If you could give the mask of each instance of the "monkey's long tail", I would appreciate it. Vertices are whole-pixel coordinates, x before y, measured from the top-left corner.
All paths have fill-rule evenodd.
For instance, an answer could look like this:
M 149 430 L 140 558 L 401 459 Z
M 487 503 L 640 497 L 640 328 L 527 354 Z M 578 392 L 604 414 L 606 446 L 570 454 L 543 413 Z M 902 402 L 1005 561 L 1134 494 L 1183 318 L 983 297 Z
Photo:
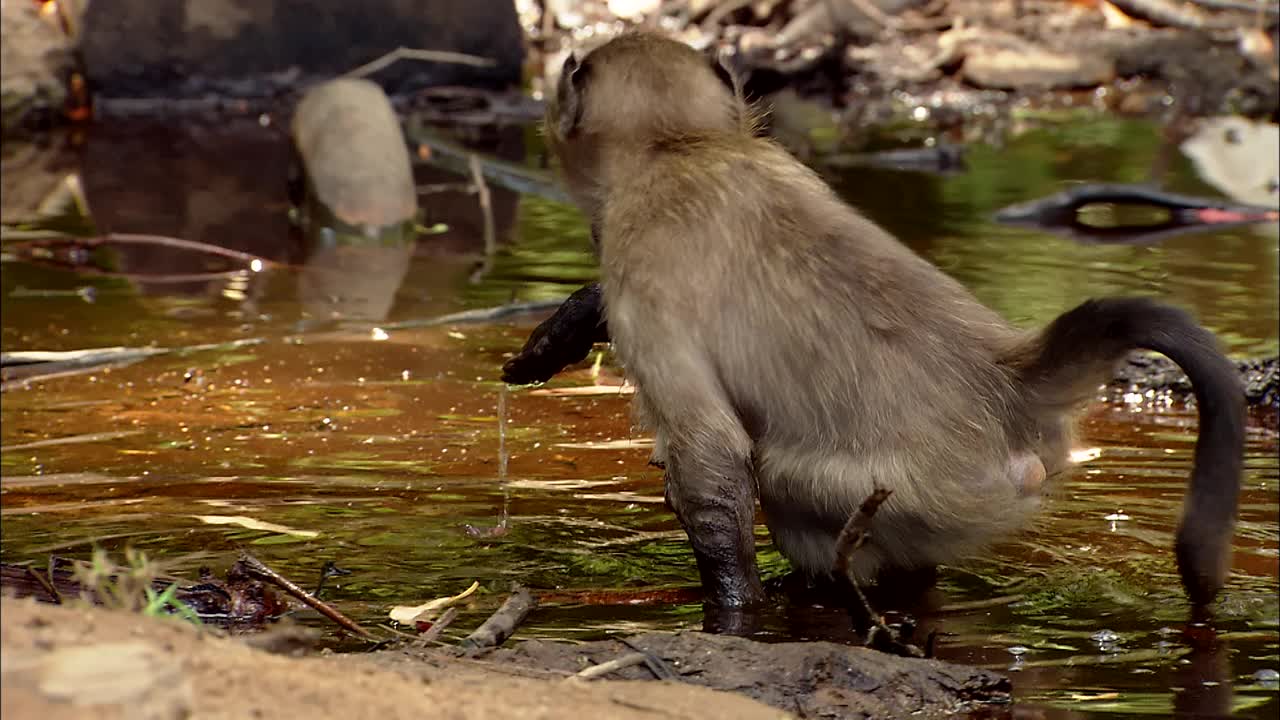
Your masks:
M 1181 310 L 1149 299 L 1131 298 L 1093 299 L 1062 315 L 1043 330 L 1019 364 L 1033 402 L 1045 410 L 1066 409 L 1108 380 L 1118 361 L 1135 348 L 1161 352 L 1181 367 L 1192 383 L 1199 414 L 1199 433 L 1194 452 L 1194 463 L 1175 548 L 1179 571 L 1189 599 L 1199 608 L 1209 605 L 1223 585 L 1230 566 L 1231 545 L 1240 490 L 1244 448 L 1245 396 L 1236 369 L 1220 351 L 1215 336 Z

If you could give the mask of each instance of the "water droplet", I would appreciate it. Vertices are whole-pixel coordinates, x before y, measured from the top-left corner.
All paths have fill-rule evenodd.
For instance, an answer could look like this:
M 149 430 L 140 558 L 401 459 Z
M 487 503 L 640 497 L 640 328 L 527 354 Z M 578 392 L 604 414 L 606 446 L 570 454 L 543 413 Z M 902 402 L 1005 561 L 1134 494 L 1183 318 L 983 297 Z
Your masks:
M 1017 645 L 1019 646 L 1012 646 L 1007 649 L 1009 653 L 1015 655 L 1013 656 L 1019 657 L 1029 652 L 1029 649 L 1024 646 Z
M 1252 677 L 1256 682 L 1269 685 L 1280 685 L 1280 671 L 1268 668 L 1264 668 L 1253 673 Z
M 1100 644 L 1108 644 L 1117 642 L 1120 638 L 1118 634 L 1110 630 L 1104 629 L 1098 631 L 1091 635 L 1091 639 Z

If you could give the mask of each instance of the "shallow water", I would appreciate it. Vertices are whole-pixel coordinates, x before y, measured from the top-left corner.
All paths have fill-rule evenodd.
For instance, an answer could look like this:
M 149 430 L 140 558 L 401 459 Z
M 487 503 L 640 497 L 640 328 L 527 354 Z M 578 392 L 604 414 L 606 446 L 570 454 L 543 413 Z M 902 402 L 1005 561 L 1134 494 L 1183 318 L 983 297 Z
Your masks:
M 429 218 L 449 223 L 449 233 L 422 239 L 400 285 L 372 274 L 341 276 L 319 293 L 302 281 L 309 254 L 287 227 L 281 140 L 253 129 L 187 130 L 125 126 L 99 129 L 57 157 L 82 176 L 93 218 L 101 230 L 156 233 L 214 242 L 289 263 L 292 269 L 191 278 L 226 269 L 176 252 L 131 248 L 93 262 L 94 275 L 6 260 L 1 269 L 4 350 L 62 350 L 119 345 L 173 347 L 263 337 L 263 344 L 147 359 L 128 366 L 41 381 L 3 393 L 0 560 L 43 564 L 50 553 L 87 558 L 93 543 L 116 551 L 133 544 L 190 576 L 203 564 L 222 571 L 242 548 L 307 586 L 327 559 L 352 572 L 329 583 L 326 597 L 363 622 L 380 623 L 390 607 L 456 593 L 477 579 L 485 592 L 454 625 L 469 630 L 515 580 L 537 589 L 543 605 L 521 630 L 522 635 L 589 638 L 613 631 L 701 626 L 696 573 L 687 542 L 662 502 L 661 474 L 647 465 L 646 438 L 628 429 L 625 394 L 559 396 L 514 389 L 506 400 L 506 482 L 500 482 L 497 368 L 537 320 L 374 332 L 371 327 L 457 310 L 562 295 L 594 276 L 585 228 L 577 212 L 544 200 L 495 190 L 495 216 L 509 244 L 480 283 L 470 284 L 480 223 L 468 196 L 424 196 Z M 1280 710 L 1275 682 L 1255 673 L 1280 669 L 1280 465 L 1275 432 L 1251 427 L 1233 574 L 1220 605 L 1221 649 L 1194 655 L 1176 632 L 1187 611 L 1170 550 L 1195 436 L 1195 412 L 1098 406 L 1083 423 L 1082 442 L 1101 453 L 1062 481 L 1036 527 L 964 567 L 945 569 L 940 585 L 946 603 L 978 602 L 1014 594 L 1016 600 L 924 619 L 939 632 L 939 657 L 1011 670 L 1019 706 L 1056 716 L 1169 714 L 1175 707 L 1271 718 Z M 1239 356 L 1276 353 L 1280 314 L 1278 252 L 1275 230 L 1247 228 L 1176 238 L 1158 246 L 1088 245 L 988 221 L 1000 206 L 1057 191 L 1068 180 L 1142 181 L 1161 150 L 1157 131 L 1144 123 L 1103 120 L 1029 130 L 999 148 L 974 147 L 968 173 L 948 176 L 866 169 L 830 173 L 839 191 L 1018 324 L 1040 324 L 1091 295 L 1123 293 L 1162 297 L 1193 310 Z M 763 635 L 769 639 L 853 639 L 839 612 L 796 606 L 769 616 Z M 538 160 L 531 133 L 514 130 L 489 139 L 488 149 L 510 159 Z M 1217 195 L 1176 153 L 1162 181 L 1176 191 Z M 474 539 L 463 528 L 497 524 L 508 497 L 510 532 L 498 538 Z M 758 529 L 762 570 L 776 580 L 787 569 Z M 557 378 L 549 388 L 593 384 L 586 366 Z M 229 515 L 277 524 L 276 532 L 215 523 Z M 354 306 L 366 315 L 341 327 L 325 323 L 337 312 L 351 321 Z M 601 376 L 614 383 L 617 372 L 606 356 Z

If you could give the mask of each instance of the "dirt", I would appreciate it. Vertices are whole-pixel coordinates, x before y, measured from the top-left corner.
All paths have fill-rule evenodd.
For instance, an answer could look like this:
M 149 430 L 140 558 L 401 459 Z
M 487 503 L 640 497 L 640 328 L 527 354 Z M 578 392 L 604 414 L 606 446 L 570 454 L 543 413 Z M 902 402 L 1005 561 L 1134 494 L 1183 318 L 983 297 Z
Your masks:
M 935 661 L 895 657 L 867 649 L 824 642 L 766 644 L 742 638 L 693 632 L 648 633 L 623 640 L 574 643 L 531 640 L 464 658 L 455 648 L 404 647 L 368 653 L 311 652 L 302 629 L 238 638 L 176 620 L 83 606 L 59 606 L 9 598 L 0 604 L 0 713 L 7 717 L 80 718 L 239 718 L 278 716 L 346 720 L 352 717 L 546 718 L 573 717 L 742 719 L 800 717 L 944 717 L 1010 701 L 1009 679 L 993 672 Z M 648 662 L 617 669 L 606 679 L 570 679 L 581 670 L 638 651 L 649 655 Z
M 574 671 L 580 670 L 587 661 L 598 665 L 637 649 L 668 660 L 684 682 L 740 693 L 777 707 L 794 710 L 800 717 L 834 717 L 849 718 L 952 717 L 955 713 L 987 703 L 1006 703 L 1010 698 L 1010 680 L 987 670 L 936 661 L 899 657 L 872 650 L 829 642 L 761 643 L 735 636 L 682 632 L 678 633 L 647 633 L 622 641 L 610 640 L 574 645 L 554 642 L 530 641 L 492 653 L 493 662 Z M 644 664 L 618 671 L 617 677 L 642 680 L 650 676 Z
M 535 718 L 604 717 L 625 720 L 649 718 L 738 718 L 745 720 L 784 718 L 787 714 L 747 698 L 682 682 L 566 681 L 564 674 L 542 673 L 537 677 L 521 677 L 479 662 L 437 656 L 433 663 L 388 663 L 385 658 L 362 655 L 285 656 L 272 654 L 178 621 L 90 608 L 44 605 L 32 601 L 5 599 L 0 606 L 0 714 L 5 717 L 86 720 L 200 718 L 306 717 L 310 720 L 452 718 Z

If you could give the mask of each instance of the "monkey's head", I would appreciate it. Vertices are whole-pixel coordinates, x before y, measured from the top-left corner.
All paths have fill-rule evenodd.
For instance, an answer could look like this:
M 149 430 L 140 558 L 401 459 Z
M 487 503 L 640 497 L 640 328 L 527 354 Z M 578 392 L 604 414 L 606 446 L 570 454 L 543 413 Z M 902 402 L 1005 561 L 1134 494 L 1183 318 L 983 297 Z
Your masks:
M 572 54 L 564 62 L 555 95 L 548 101 L 543 131 L 551 151 L 561 162 L 570 190 L 581 198 L 599 189 L 599 166 L 605 149 L 636 153 L 656 143 L 717 134 L 751 132 L 753 122 L 737 81 L 719 60 L 677 41 L 649 32 L 628 32 L 592 50 L 579 59 Z

